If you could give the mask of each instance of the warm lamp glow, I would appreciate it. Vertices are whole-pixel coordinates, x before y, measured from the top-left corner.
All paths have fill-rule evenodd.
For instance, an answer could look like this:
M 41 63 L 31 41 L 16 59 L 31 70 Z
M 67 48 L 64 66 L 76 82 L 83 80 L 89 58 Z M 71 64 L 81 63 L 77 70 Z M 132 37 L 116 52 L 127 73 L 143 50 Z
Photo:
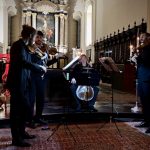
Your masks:
M 138 36 L 137 38 L 137 47 L 139 47 L 139 42 L 140 38 Z
M 133 49 L 133 45 L 130 44 L 130 57 L 132 57 Z

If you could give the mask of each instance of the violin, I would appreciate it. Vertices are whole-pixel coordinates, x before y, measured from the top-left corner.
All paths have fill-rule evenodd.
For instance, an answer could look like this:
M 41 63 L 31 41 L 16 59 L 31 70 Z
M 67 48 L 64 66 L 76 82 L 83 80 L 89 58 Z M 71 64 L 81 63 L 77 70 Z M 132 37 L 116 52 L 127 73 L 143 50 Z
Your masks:
M 41 58 L 45 56 L 45 53 L 39 48 L 34 44 L 32 45 L 28 45 L 28 48 L 31 54 L 35 54 L 37 57 Z
M 49 48 L 47 44 L 43 43 L 41 43 L 43 44 L 39 47 L 42 52 L 46 52 Z
M 56 55 L 54 54 L 59 53 L 55 47 L 51 47 L 49 50 L 49 54 L 52 55 Z

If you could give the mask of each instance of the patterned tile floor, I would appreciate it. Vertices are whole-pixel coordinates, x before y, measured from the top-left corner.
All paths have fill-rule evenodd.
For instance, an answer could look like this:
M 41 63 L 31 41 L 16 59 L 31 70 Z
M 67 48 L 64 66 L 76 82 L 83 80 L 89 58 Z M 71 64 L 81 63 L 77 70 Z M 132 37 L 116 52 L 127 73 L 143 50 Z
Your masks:
M 124 114 L 134 114 L 131 110 L 135 105 L 136 99 L 136 95 L 134 94 L 127 93 L 122 91 L 114 90 L 113 91 L 113 112 L 117 114 L 121 113 Z M 95 106 L 98 111 L 98 113 L 111 113 L 112 111 L 112 90 L 110 85 L 108 84 L 101 84 L 100 88 L 100 92 L 99 92 Z M 58 105 L 54 103 L 51 103 L 47 101 L 45 103 L 44 112 L 43 110 L 43 115 L 44 115 L 63 114 L 65 110 L 63 105 Z M 0 110 L 0 120 L 3 119 L 5 119 L 9 117 L 9 102 L 7 105 L 7 109 L 4 109 L 4 104 L 2 110 Z M 75 113 L 75 110 L 71 107 L 64 106 L 68 108 L 67 112 L 68 113 Z M 141 114 L 139 111 L 137 114 Z M 83 112 L 84 114 L 84 111 Z
M 56 126 L 56 124 L 50 124 L 48 130 L 41 130 L 41 126 L 35 129 L 27 129 L 27 131 L 31 134 L 32 134 L 36 135 L 36 139 L 28 140 L 28 142 L 32 144 L 32 147 L 28 148 L 24 148 L 16 147 L 11 145 L 11 137 L 10 130 L 9 128 L 1 129 L 0 130 L 0 149 L 5 150 L 59 150 L 113 150 L 149 150 L 150 148 L 150 136 L 142 133 L 140 132 L 136 129 L 125 123 L 117 123 L 117 127 L 119 128 L 120 134 L 118 132 L 114 124 L 115 123 L 110 123 L 104 124 L 103 122 L 99 123 L 85 124 L 78 124 L 78 129 L 75 124 L 68 124 L 69 132 L 65 126 L 60 126 L 60 128 L 54 133 L 53 131 Z M 102 126 L 104 127 L 100 128 L 98 128 Z M 49 136 L 53 134 L 51 137 Z

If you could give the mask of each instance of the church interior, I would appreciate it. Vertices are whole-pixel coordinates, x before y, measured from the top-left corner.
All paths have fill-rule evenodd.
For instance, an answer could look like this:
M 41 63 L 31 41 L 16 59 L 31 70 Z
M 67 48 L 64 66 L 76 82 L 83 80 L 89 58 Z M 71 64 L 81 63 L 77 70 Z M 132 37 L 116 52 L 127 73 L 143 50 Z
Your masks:
M 64 55 L 51 65 L 47 66 L 47 71 L 44 76 L 45 80 L 44 95 L 44 104 L 42 114 L 42 118 L 49 124 L 38 126 L 35 129 L 27 127 L 27 131 L 36 135 L 36 139 L 31 142 L 31 149 L 37 150 L 48 149 L 58 150 L 81 149 L 89 150 L 112 149 L 119 149 L 123 150 L 130 149 L 142 149 L 146 150 L 150 149 L 150 132 L 145 133 L 147 128 L 142 128 L 134 127 L 143 120 L 142 106 L 138 92 L 137 63 L 133 61 L 133 55 L 137 53 L 137 49 L 140 45 L 139 37 L 141 33 L 150 33 L 150 0 L 0 0 L 0 79 L 0 149 L 15 149 L 16 147 L 11 145 L 10 118 L 10 100 L 11 96 L 9 90 L 4 88 L 4 77 L 8 75 L 8 68 L 11 58 L 11 48 L 14 42 L 21 38 L 21 33 L 23 25 L 28 25 L 43 33 L 43 42 L 48 48 L 48 56 L 50 60 L 56 58 L 60 53 Z M 79 81 L 77 89 L 72 92 L 71 86 L 73 83 L 72 78 L 73 70 L 78 63 L 79 65 L 79 59 L 82 55 L 86 56 L 87 60 L 92 67 L 87 67 L 83 68 L 85 77 L 79 79 L 82 75 L 78 74 Z M 88 104 L 95 98 L 95 89 L 92 87 L 97 87 L 99 90 L 93 105 L 93 109 L 87 109 Z M 78 98 L 83 108 L 80 110 L 76 107 L 78 103 L 75 99 L 73 93 Z M 34 110 L 36 110 L 36 104 L 34 104 Z

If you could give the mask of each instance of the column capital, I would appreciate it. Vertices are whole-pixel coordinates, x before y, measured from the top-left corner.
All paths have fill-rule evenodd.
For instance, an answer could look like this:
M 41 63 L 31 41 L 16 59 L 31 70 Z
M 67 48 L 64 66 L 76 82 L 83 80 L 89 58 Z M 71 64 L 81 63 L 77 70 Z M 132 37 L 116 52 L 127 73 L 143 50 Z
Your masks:
M 68 15 L 66 15 L 64 17 L 66 21 L 68 19 Z
M 22 15 L 24 17 L 26 17 L 26 12 L 23 12 Z
M 63 19 L 65 15 L 64 14 L 60 14 L 60 19 Z
M 32 16 L 35 17 L 37 16 L 37 13 L 33 13 L 32 11 Z
M 37 14 L 38 13 L 34 12 L 32 14 L 32 27 L 36 28 L 36 18 Z
M 56 17 L 54 18 L 57 18 L 61 15 L 58 14 L 53 15 Z
M 32 12 L 31 11 L 27 11 L 29 12 L 26 12 L 26 16 L 31 17 Z

